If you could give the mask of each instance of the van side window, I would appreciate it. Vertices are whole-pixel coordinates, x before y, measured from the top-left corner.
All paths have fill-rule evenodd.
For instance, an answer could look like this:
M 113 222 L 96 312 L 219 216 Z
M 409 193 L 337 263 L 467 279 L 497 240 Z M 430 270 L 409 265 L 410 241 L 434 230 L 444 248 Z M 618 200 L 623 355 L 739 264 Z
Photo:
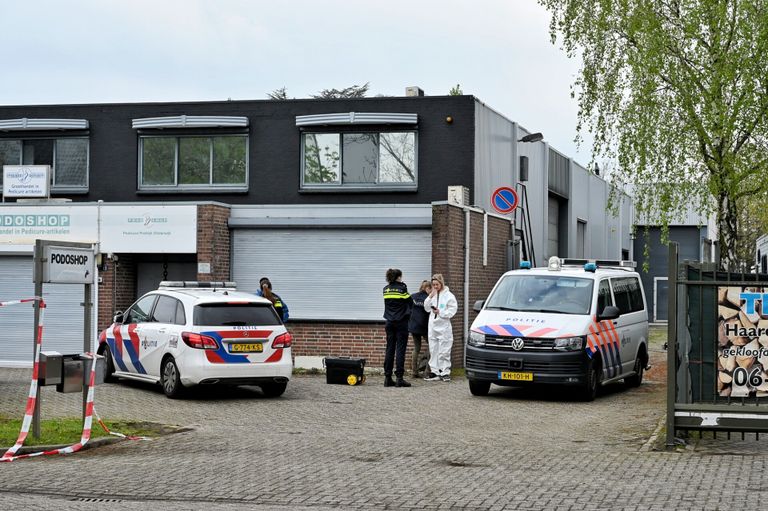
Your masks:
M 644 305 L 639 283 L 636 277 L 621 278 L 611 279 L 616 305 L 623 314 L 644 310 Z
M 602 313 L 605 307 L 613 305 L 613 300 L 611 295 L 610 288 L 608 280 L 604 280 L 599 283 L 597 306 L 597 313 L 598 315 Z

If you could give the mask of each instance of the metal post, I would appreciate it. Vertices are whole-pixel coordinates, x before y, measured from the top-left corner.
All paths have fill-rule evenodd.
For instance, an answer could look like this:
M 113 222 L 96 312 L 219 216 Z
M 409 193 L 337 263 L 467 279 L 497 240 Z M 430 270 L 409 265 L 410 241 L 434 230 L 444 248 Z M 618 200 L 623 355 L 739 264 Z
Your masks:
M 35 297 L 42 297 L 43 293 L 43 277 L 42 273 L 44 256 L 43 243 L 41 240 L 36 240 L 33 259 L 34 270 L 33 268 L 34 291 Z M 39 439 L 41 435 L 40 418 L 41 393 L 38 385 L 36 392 L 36 396 L 32 420 L 32 435 L 34 439 Z M 34 302 L 34 322 L 33 345 L 33 365 L 37 350 L 37 343 L 38 329 L 40 321 L 40 300 Z
M 91 335 L 92 309 L 92 284 L 84 284 L 84 299 L 83 303 L 84 309 L 83 353 L 87 353 L 92 352 L 91 346 L 92 342 Z M 82 407 L 83 420 L 85 419 L 86 413 L 88 390 L 88 386 L 85 381 L 90 381 L 90 373 L 85 371 L 85 376 L 83 380 Z M 94 358 L 91 360 L 91 364 L 96 364 L 95 353 L 94 351 Z M 84 368 L 87 368 L 87 362 L 84 362 Z
M 675 442 L 675 418 L 676 384 L 677 336 L 677 309 L 678 287 L 677 283 L 678 275 L 678 244 L 674 242 L 669 242 L 668 277 L 668 324 L 667 347 L 667 407 L 666 430 L 666 449 L 674 448 Z

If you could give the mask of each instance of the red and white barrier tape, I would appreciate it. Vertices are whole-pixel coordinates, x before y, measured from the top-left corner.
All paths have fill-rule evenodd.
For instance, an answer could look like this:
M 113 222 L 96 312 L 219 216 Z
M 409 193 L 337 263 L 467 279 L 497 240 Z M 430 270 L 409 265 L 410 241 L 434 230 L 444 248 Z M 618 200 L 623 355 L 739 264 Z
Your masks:
M 96 419 L 99 424 L 106 433 L 110 435 L 129 440 L 151 440 L 151 438 L 142 436 L 126 435 L 122 433 L 111 431 L 106 425 L 100 417 L 94 407 L 93 412 Z
M 20 459 L 46 455 L 66 454 L 78 451 L 90 440 L 93 411 L 93 403 L 96 362 L 96 354 L 86 353 L 92 360 L 87 394 L 85 418 L 80 442 L 67 447 L 47 451 L 43 451 L 20 455 L 15 454 L 22 447 L 28 435 L 37 398 L 38 386 L 40 353 L 42 344 L 43 326 L 43 318 L 46 305 L 42 298 L 37 298 L 0 302 L 0 307 L 10 305 L 40 301 L 40 315 L 35 348 L 35 354 L 32 377 L 24 417 L 19 435 L 15 444 L 0 458 L 0 462 L 9 462 Z

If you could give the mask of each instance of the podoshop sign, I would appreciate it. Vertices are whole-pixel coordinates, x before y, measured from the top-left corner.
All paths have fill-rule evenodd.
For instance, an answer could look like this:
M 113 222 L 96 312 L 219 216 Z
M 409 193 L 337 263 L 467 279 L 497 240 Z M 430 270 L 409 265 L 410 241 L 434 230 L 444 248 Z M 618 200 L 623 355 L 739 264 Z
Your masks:
M 94 282 L 95 260 L 93 249 L 52 246 L 45 246 L 45 259 L 43 269 L 43 282 L 52 283 L 91 284 Z
M 718 290 L 718 355 L 717 390 L 720 397 L 752 397 L 761 398 L 768 397 L 768 288 L 742 287 L 730 287 L 720 286 Z

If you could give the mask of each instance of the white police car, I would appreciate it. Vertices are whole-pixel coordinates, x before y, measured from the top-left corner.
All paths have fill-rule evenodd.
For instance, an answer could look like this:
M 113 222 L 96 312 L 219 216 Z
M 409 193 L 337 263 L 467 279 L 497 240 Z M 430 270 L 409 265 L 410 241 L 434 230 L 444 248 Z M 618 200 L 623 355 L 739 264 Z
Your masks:
M 236 292 L 234 283 L 162 282 L 159 289 L 143 296 L 124 313 L 116 313 L 113 324 L 100 334 L 98 353 L 106 356 L 106 376 L 160 383 L 166 395 L 172 398 L 179 397 L 187 386 L 212 384 L 237 385 L 258 385 L 267 397 L 277 397 L 284 393 L 293 369 L 291 351 L 292 338 L 268 300 L 249 293 Z
M 553 256 L 546 268 L 531 268 L 529 264 L 520 264 L 523 269 L 506 272 L 499 280 L 486 301 L 476 302 L 475 309 L 479 313 L 472 325 L 468 337 L 465 367 L 471 393 L 475 395 L 487 395 L 492 384 L 505 386 L 553 384 L 576 387 L 585 400 L 594 400 L 598 386 L 621 379 L 629 386 L 640 386 L 648 361 L 648 318 L 641 280 L 629 262 L 609 261 L 563 260 Z

